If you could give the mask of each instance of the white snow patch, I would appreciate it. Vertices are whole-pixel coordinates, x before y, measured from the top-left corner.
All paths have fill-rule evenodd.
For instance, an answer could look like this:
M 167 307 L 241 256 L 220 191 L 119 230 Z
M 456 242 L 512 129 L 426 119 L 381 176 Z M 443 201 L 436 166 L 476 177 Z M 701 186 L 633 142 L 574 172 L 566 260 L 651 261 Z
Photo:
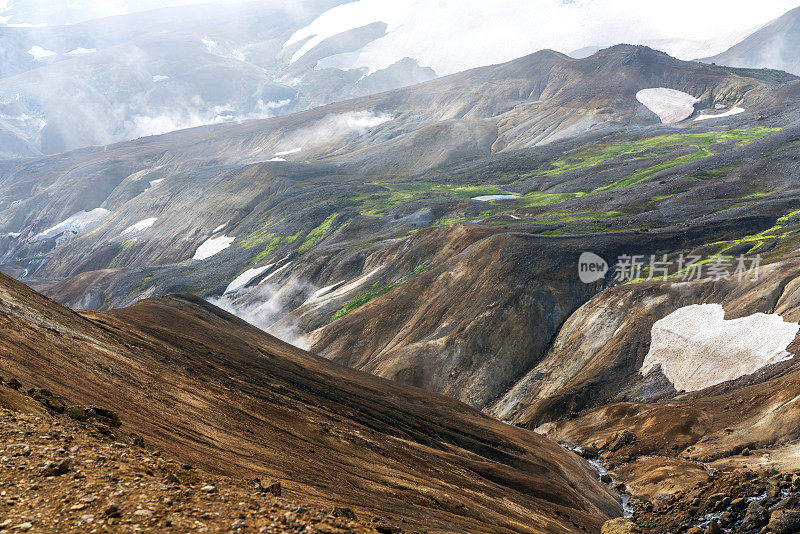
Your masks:
M 234 279 L 227 287 L 224 292 L 224 294 L 233 293 L 245 287 L 249 284 L 256 278 L 275 265 L 274 263 L 261 267 L 248 269 Z
M 59 55 L 55 52 L 50 50 L 45 49 L 39 45 L 35 45 L 29 49 L 27 53 L 34 57 L 34 61 L 39 61 L 48 58 L 53 57 Z
M 21 235 L 21 233 L 17 232 L 10 232 L 6 234 L 8 235 L 7 236 L 13 239 L 16 239 L 20 237 Z
M 345 280 L 339 282 L 322 288 L 318 290 L 312 295 L 311 300 L 314 300 L 321 297 L 326 295 L 332 291 L 339 287 L 347 281 L 343 281 Z
M 206 48 L 209 52 L 216 54 L 218 51 L 218 46 L 216 42 L 206 37 L 204 37 L 200 39 L 202 43 Z
M 228 248 L 234 242 L 236 238 L 223 235 L 215 238 L 210 238 L 198 247 L 193 257 L 194 260 L 204 260 L 211 257 Z
M 278 156 L 282 156 L 294 154 L 301 152 L 302 148 L 295 148 L 290 150 L 278 152 L 277 152 L 273 155 Z
M 792 358 L 786 349 L 794 340 L 800 328 L 799 324 L 786 322 L 780 315 L 760 313 L 732 320 L 724 320 L 725 312 L 720 304 L 701 304 L 680 308 L 655 323 L 651 332 L 651 345 L 640 372 L 645 375 L 659 365 L 666 378 L 671 381 L 678 391 L 695 391 L 754 373 L 760 368 Z
M 487 195 L 483 196 L 473 197 L 472 200 L 483 201 L 485 202 L 497 200 L 505 200 L 516 199 L 520 196 L 511 194 L 512 195 Z
M 292 263 L 293 262 L 288 262 L 288 263 L 276 270 L 270 274 L 263 280 L 258 284 L 260 285 L 274 277 L 281 272 L 287 269 Z
M 745 112 L 745 109 L 738 107 L 734 107 L 729 110 L 725 112 L 718 114 L 701 114 L 693 120 L 698 121 L 720 118 L 725 117 L 737 115 Z
M 213 230 L 212 234 L 215 234 L 219 232 L 225 228 L 229 223 L 225 223 L 217 227 Z
M 152 78 L 153 83 L 157 83 L 170 79 L 170 77 L 165 75 L 153 75 Z
M 658 116 L 663 124 L 677 123 L 691 116 L 694 111 L 694 104 L 700 101 L 693 96 L 681 91 L 665 88 L 651 88 L 639 91 L 636 96 L 637 100 Z
M 65 53 L 65 55 L 72 56 L 82 55 L 89 54 L 97 52 L 97 50 L 95 49 L 89 49 L 81 47 L 80 47 Z
M 284 158 L 277 157 L 266 160 L 269 162 L 284 162 L 288 161 Z
M 108 216 L 112 212 L 102 208 L 96 208 L 88 212 L 83 210 L 75 214 L 54 226 L 37 234 L 31 238 L 31 242 L 52 238 L 68 232 L 75 234 L 95 226 Z
M 329 290 L 326 294 L 329 298 L 341 296 L 351 292 L 356 289 L 362 284 L 371 278 L 382 269 L 378 267 L 366 274 L 352 280 L 348 283 Z
M 142 220 L 130 226 L 121 232 L 120 236 L 136 233 L 143 231 L 150 228 L 154 225 L 158 218 L 153 217 Z

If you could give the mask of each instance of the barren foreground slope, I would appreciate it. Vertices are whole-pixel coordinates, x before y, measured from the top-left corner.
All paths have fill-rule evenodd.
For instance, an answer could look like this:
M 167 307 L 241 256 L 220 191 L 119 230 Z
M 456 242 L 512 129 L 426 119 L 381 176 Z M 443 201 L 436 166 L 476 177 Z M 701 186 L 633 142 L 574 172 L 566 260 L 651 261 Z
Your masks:
M 360 518 L 376 517 L 411 531 L 442 532 L 598 532 L 603 521 L 621 512 L 613 496 L 597 482 L 588 464 L 550 441 L 527 430 L 504 425 L 457 401 L 350 370 L 289 346 L 202 301 L 180 297 L 144 301 L 126 310 L 80 315 L 59 306 L 5 276 L 0 281 L 0 372 L 29 386 L 45 387 L 81 405 L 101 404 L 119 413 L 125 431 L 142 435 L 146 443 L 182 461 L 210 471 L 246 479 L 258 476 L 282 480 L 285 496 L 323 505 L 351 506 Z
M 379 522 L 372 525 L 359 523 L 350 509 L 308 507 L 279 497 L 252 483 L 210 474 L 143 448 L 141 442 L 134 445 L 124 431 L 115 431 L 95 422 L 77 422 L 64 415 L 50 413 L 34 399 L 7 387 L 0 386 L 0 405 L 14 408 L 0 410 L 0 448 L 3 452 L 4 469 L 0 472 L 0 484 L 4 488 L 0 532 L 160 532 L 166 530 L 216 532 L 255 532 L 274 533 L 305 531 L 328 534 L 387 532 L 389 527 Z

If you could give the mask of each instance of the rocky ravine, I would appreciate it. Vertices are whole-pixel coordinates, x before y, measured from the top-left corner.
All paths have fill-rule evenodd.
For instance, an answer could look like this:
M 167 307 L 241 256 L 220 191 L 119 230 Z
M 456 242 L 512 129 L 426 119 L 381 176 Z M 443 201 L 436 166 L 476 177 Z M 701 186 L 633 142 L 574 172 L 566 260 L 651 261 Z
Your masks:
M 800 440 L 797 405 L 800 394 L 800 365 L 797 360 L 799 264 L 796 260 L 763 265 L 757 275 L 739 279 L 641 283 L 615 287 L 598 294 L 569 318 L 540 364 L 490 408 L 494 414 L 547 435 L 599 461 L 609 470 L 607 482 L 638 499 L 634 519 L 647 532 L 719 532 L 720 526 L 735 532 L 797 532 L 799 480 L 793 476 L 800 468 L 797 456 Z M 690 322 L 668 322 L 689 313 Z M 644 364 L 659 358 L 661 363 L 649 370 Z M 715 318 L 716 310 L 726 313 L 723 322 Z M 687 368 L 693 381 L 684 382 Z M 771 353 L 775 345 L 786 352 Z

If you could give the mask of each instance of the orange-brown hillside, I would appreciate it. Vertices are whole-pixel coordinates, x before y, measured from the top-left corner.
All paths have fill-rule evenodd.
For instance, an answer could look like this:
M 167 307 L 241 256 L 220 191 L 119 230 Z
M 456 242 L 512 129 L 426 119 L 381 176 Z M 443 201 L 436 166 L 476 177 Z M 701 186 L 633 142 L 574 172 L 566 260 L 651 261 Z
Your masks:
M 242 321 L 198 299 L 177 296 L 145 301 L 125 310 L 80 314 L 63 308 L 4 275 L 0 279 L 0 374 L 18 379 L 26 386 L 45 387 L 81 405 L 98 404 L 116 411 L 123 422 L 122 431 L 142 434 L 147 444 L 175 458 L 211 472 L 240 478 L 269 477 L 283 481 L 284 496 L 313 504 L 352 507 L 360 519 L 378 518 L 408 531 L 443 532 L 598 532 L 603 522 L 621 511 L 613 496 L 596 481 L 590 467 L 582 460 L 533 432 L 505 425 L 459 402 L 344 368 L 281 342 Z

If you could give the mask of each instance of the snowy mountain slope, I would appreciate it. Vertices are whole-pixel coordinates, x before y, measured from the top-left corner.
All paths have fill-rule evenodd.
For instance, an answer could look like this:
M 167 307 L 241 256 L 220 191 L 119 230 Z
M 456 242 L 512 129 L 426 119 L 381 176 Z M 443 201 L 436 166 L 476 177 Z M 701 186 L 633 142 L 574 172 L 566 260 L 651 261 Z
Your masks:
M 299 45 L 299 49 L 292 49 L 292 60 L 296 61 L 324 39 L 371 23 L 382 22 L 387 25 L 387 34 L 345 58 L 350 68 L 381 69 L 408 55 L 442 75 L 478 66 L 502 62 L 542 49 L 553 49 L 565 52 L 603 43 L 643 44 L 665 51 L 678 58 L 689 59 L 721 51 L 742 39 L 770 20 L 797 6 L 796 0 L 772 0 L 758 3 L 717 1 L 698 3 L 685 0 L 669 3 L 626 0 L 540 0 L 520 2 L 514 0 L 445 2 L 437 0 L 399 0 L 389 3 L 378 0 L 359 0 L 330 9 L 308 26 L 297 31 L 284 45 L 288 48 Z M 503 46 L 491 46 L 502 41 Z
M 205 124 L 271 117 L 432 79 L 437 74 L 408 60 L 368 77 L 366 71 L 345 71 L 330 67 L 320 70 L 315 61 L 289 63 L 291 53 L 281 51 L 282 43 L 296 31 L 339 0 L 307 0 L 289 5 L 272 2 L 230 6 L 223 4 L 168 8 L 56 27 L 0 27 L 0 135 L 9 142 L 3 143 L 0 156 L 7 157 L 55 153 L 91 145 L 102 145 Z M 319 44 L 309 56 L 321 60 L 357 49 L 379 34 L 353 32 L 348 36 L 338 36 Z
M 405 0 L 390 3 L 374 1 L 306 0 L 288 5 L 272 1 L 250 3 L 222 2 L 194 6 L 190 0 L 175 0 L 162 9 L 143 11 L 153 5 L 118 2 L 82 3 L 80 10 L 68 3 L 16 2 L 2 10 L 0 32 L 0 158 L 57 153 L 91 145 L 102 145 L 194 126 L 276 116 L 427 81 L 436 76 L 513 59 L 540 49 L 573 50 L 620 41 L 649 44 L 679 57 L 695 57 L 721 51 L 796 4 L 796 0 L 772 0 L 753 6 L 748 2 L 721 10 L 718 1 L 691 7 L 692 17 L 686 16 L 687 0 L 675 7 L 623 0 L 537 1 L 522 3 L 506 0 L 487 4 L 471 0 L 466 3 Z M 122 15 L 85 20 L 112 12 Z M 68 25 L 37 27 L 39 23 Z
M 704 62 L 710 62 L 737 67 L 760 68 L 766 68 L 782 70 L 795 74 L 800 74 L 800 7 L 789 12 L 765 26 L 744 40 L 718 55 L 700 60 Z

